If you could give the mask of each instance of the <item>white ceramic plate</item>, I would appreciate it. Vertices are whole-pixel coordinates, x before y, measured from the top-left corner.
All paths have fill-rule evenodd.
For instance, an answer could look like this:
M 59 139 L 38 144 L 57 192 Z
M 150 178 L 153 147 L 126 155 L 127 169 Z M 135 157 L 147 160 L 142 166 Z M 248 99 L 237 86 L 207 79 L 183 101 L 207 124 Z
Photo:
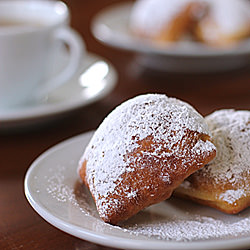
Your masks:
M 125 223 L 118 226 L 114 226 L 104 223 L 98 216 L 92 199 L 87 190 L 81 183 L 78 178 L 76 171 L 79 159 L 94 132 L 89 132 L 68 140 L 57 145 L 41 155 L 31 166 L 28 171 L 25 178 L 25 193 L 27 198 L 31 205 L 43 218 L 54 226 L 68 233 L 84 240 L 111 247 L 127 249 L 227 249 L 249 248 L 250 244 L 250 209 L 248 209 L 238 215 L 227 215 L 210 208 L 174 198 L 150 207 L 139 213 Z
M 166 71 L 207 72 L 236 68 L 246 65 L 249 61 L 250 49 L 250 39 L 244 40 L 237 46 L 226 49 L 217 49 L 209 47 L 197 42 L 187 41 L 176 43 L 166 46 L 158 46 L 146 40 L 137 38 L 130 33 L 129 28 L 129 19 L 133 2 L 126 2 L 124 3 L 118 3 L 104 9 L 99 12 L 94 19 L 92 25 L 92 32 L 97 39 L 106 44 L 117 48 L 134 51 L 139 53 L 144 56 L 139 58 L 139 62 L 148 67 Z
M 29 103 L 6 110 L 0 110 L 0 130 L 7 130 L 13 128 L 25 127 L 33 125 L 37 125 L 41 123 L 56 119 L 59 115 L 63 115 L 68 112 L 90 104 L 104 97 L 110 93 L 116 85 L 117 77 L 116 71 L 112 65 L 104 59 L 97 55 L 89 53 L 86 53 L 76 75 L 69 81 L 65 84 L 49 94 L 44 100 L 36 103 Z M 66 64 L 68 58 L 66 54 L 62 51 L 57 60 L 53 74 Z

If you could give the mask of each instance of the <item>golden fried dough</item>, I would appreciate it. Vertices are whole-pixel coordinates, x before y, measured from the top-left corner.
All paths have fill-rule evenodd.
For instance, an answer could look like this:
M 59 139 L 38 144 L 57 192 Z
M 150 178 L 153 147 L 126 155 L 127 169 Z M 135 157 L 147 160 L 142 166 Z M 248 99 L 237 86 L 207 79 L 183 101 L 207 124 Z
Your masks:
M 250 111 L 221 110 L 213 113 L 205 118 L 212 133 L 213 141 L 217 148 L 217 155 L 215 159 L 203 168 L 197 171 L 181 184 L 175 191 L 175 195 L 191 199 L 199 203 L 213 207 L 226 213 L 233 214 L 237 213 L 250 205 Z
M 106 222 L 114 224 L 127 219 L 145 207 L 169 198 L 175 188 L 188 176 L 205 165 L 215 157 L 216 149 L 210 140 L 209 131 L 203 117 L 190 105 L 174 98 L 170 98 L 162 94 L 146 94 L 130 99 L 119 106 L 108 115 L 97 129 L 79 162 L 79 174 L 84 183 L 89 189 L 95 201 L 100 217 Z

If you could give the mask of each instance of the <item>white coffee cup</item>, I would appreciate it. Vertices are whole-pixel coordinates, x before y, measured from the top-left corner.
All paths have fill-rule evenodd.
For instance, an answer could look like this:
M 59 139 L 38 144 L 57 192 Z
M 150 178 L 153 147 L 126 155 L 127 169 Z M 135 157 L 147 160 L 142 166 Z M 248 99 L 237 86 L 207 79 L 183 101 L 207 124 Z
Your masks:
M 81 62 L 84 49 L 84 45 L 80 36 L 73 30 L 69 26 L 69 11 L 66 5 L 62 2 L 58 1 L 36 0 L 22 0 L 14 1 L 4 0 L 0 2 L 0 110 L 4 109 L 17 105 L 21 105 L 26 102 L 44 97 L 48 93 L 60 85 L 68 81 L 77 71 Z M 69 57 L 68 64 L 55 76 L 50 79 L 49 74 L 55 55 L 62 46 L 63 43 L 67 45 Z

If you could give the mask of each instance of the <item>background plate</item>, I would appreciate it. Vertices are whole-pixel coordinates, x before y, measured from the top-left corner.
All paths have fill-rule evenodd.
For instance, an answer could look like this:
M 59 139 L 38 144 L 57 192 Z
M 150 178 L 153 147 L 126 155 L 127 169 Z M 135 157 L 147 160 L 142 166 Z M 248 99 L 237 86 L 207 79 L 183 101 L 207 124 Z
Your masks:
M 249 63 L 250 47 L 250 39 L 243 40 L 236 46 L 225 49 L 207 47 L 201 43 L 190 41 L 185 41 L 171 44 L 167 46 L 159 46 L 145 39 L 136 38 L 129 30 L 129 21 L 131 10 L 133 6 L 133 2 L 127 2 L 115 4 L 102 10 L 97 14 L 92 23 L 92 32 L 97 39 L 107 45 L 122 49 L 138 52 L 141 56 L 137 59 L 139 63 L 145 66 L 163 71 L 199 72 L 211 72 L 221 70 L 227 70 L 241 67 Z

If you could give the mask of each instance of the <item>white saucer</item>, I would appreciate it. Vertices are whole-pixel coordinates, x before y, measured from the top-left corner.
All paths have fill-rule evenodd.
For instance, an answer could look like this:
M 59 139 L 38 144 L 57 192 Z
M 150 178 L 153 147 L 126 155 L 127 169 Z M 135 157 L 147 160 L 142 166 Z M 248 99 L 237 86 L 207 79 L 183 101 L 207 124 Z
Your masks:
M 49 94 L 43 101 L 35 103 L 31 103 L 3 111 L 0 111 L 0 130 L 7 130 L 13 128 L 18 128 L 32 125 L 36 125 L 40 123 L 55 119 L 59 116 L 76 109 L 87 105 L 101 99 L 110 93 L 116 85 L 117 75 L 116 71 L 112 65 L 104 59 L 96 55 L 90 53 L 86 53 L 77 74 L 69 81 L 65 84 Z M 67 57 L 64 52 L 58 58 L 58 65 L 55 66 L 54 72 L 58 71 L 62 64 L 66 63 Z
M 133 6 L 133 2 L 126 2 L 124 3 L 118 3 L 104 9 L 99 12 L 94 19 L 92 25 L 92 32 L 97 39 L 107 45 L 122 49 L 138 52 L 140 56 L 137 60 L 139 63 L 147 67 L 163 71 L 200 72 L 212 72 L 222 70 L 226 70 L 238 68 L 248 64 L 250 56 L 250 38 L 243 41 L 237 46 L 225 49 L 217 49 L 209 47 L 197 42 L 186 41 L 174 43 L 170 46 L 158 46 L 144 39 L 140 39 L 133 36 L 129 30 L 129 21 L 131 10 Z
M 78 162 L 94 132 L 88 132 L 60 143 L 41 155 L 31 166 L 25 176 L 25 193 L 28 200 L 37 213 L 52 225 L 64 231 L 81 239 L 110 247 L 126 249 L 231 249 L 241 249 L 250 247 L 250 208 L 237 215 L 230 215 L 224 214 L 214 209 L 186 201 L 174 198 L 152 206 L 142 211 L 120 226 L 113 226 L 102 221 L 98 215 L 92 198 L 88 191 L 79 180 L 77 173 Z

